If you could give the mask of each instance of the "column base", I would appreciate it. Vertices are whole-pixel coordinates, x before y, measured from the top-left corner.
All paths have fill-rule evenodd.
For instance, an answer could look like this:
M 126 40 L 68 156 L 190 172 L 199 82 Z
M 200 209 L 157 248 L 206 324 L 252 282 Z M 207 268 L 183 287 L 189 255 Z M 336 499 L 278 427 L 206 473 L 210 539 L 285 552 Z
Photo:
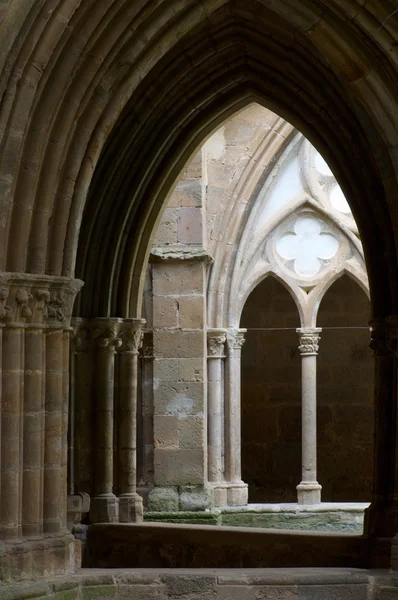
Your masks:
M 321 503 L 321 491 L 322 487 L 319 483 L 315 482 L 302 482 L 296 486 L 298 501 L 299 504 L 312 505 Z
M 91 523 L 117 523 L 119 520 L 119 499 L 113 494 L 105 494 L 103 495 L 94 496 L 91 500 L 89 518 Z
M 69 575 L 75 571 L 75 539 L 68 531 L 57 535 L 48 535 L 25 538 L 11 542 L 0 542 L 0 582 L 10 582 L 16 580 L 30 580 L 42 577 L 47 578 L 56 575 Z
M 143 522 L 143 498 L 136 493 L 131 494 L 124 494 L 119 497 L 119 522 L 124 523 Z
M 212 506 L 216 508 L 226 506 L 246 506 L 248 503 L 248 485 L 243 482 L 230 483 L 228 482 L 216 482 L 210 484 L 212 496 Z

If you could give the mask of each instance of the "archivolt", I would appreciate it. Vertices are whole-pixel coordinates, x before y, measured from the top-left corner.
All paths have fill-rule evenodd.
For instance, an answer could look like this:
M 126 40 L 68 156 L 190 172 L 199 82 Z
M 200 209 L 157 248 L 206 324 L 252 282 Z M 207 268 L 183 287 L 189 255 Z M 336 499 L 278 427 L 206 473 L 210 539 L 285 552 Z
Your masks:
M 379 8 L 345 0 L 324 1 L 234 0 L 101 0 L 15 0 L 0 30 L 4 68 L 1 83 L 2 104 L 0 131 L 3 137 L 0 171 L 1 217 L 0 269 L 74 275 L 80 226 L 81 231 L 76 273 L 87 282 L 80 311 L 85 314 L 139 315 L 143 274 L 149 241 L 165 198 L 184 163 L 205 136 L 227 116 L 250 101 L 262 102 L 291 122 L 307 136 L 328 161 L 352 207 L 364 244 L 376 317 L 397 311 L 395 247 L 389 209 L 394 210 L 396 178 L 390 159 L 398 145 L 394 113 L 395 87 L 393 18 L 380 27 L 394 7 L 387 1 Z

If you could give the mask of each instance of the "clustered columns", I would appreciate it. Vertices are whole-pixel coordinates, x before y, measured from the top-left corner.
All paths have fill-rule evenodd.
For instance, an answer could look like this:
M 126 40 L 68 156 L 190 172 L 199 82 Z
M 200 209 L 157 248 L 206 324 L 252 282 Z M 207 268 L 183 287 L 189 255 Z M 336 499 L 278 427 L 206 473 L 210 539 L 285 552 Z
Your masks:
M 215 506 L 229 505 L 234 506 L 243 506 L 247 504 L 248 498 L 248 487 L 241 478 L 241 349 L 243 345 L 245 329 L 234 329 L 208 329 L 207 333 L 208 347 L 208 467 L 209 481 L 213 489 L 213 502 Z
M 73 538 L 67 531 L 67 425 L 68 421 L 70 321 L 74 300 L 82 285 L 81 281 L 66 278 L 5 273 L 0 278 L 0 360 L 2 373 L 1 386 L 1 453 L 0 534 L 1 553 L 0 566 L 3 574 L 14 569 L 13 561 L 20 551 L 18 540 L 23 537 L 26 544 L 31 544 L 32 555 L 26 552 L 26 560 L 30 561 L 25 570 L 34 569 L 38 573 L 46 555 L 46 568 L 48 573 L 66 571 L 71 568 Z M 40 541 L 45 535 L 46 543 Z M 16 542 L 15 553 L 12 542 Z
M 120 363 L 119 372 L 120 376 L 119 393 L 120 397 L 119 414 L 119 522 L 125 522 L 143 521 L 143 498 L 137 494 L 137 423 L 138 357 L 143 341 L 143 327 L 146 321 L 139 319 L 133 319 L 130 325 L 126 320 L 122 334 L 122 344 L 120 348 Z
M 90 522 L 126 522 L 141 521 L 143 517 L 142 498 L 136 493 L 137 471 L 137 400 L 138 356 L 142 343 L 144 321 L 140 319 L 116 319 L 102 318 L 91 321 L 92 332 L 95 345 L 95 369 L 94 396 L 95 430 L 94 493 L 91 500 Z M 117 465 L 114 464 L 115 431 L 117 434 Z M 116 357 L 117 361 L 118 377 L 115 377 Z M 114 494 L 116 488 L 119 495 Z
M 297 330 L 300 343 L 299 348 L 301 356 L 302 368 L 302 480 L 297 487 L 298 497 L 299 504 L 318 504 L 321 500 L 321 486 L 317 481 L 317 411 L 316 388 L 317 356 L 319 348 L 320 328 L 303 328 Z

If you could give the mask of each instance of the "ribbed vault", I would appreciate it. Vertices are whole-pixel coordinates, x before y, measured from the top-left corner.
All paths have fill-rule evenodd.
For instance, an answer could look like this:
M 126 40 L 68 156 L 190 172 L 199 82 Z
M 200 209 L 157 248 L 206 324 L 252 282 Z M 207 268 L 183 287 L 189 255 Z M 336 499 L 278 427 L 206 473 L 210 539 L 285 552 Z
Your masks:
M 2 25 L 0 62 L 4 67 L 1 82 L 2 106 L 0 128 L 2 138 L 0 182 L 1 209 L 0 270 L 80 276 L 86 283 L 78 311 L 83 315 L 138 316 L 149 241 L 168 192 L 187 159 L 209 133 L 235 111 L 252 101 L 263 103 L 303 132 L 330 164 L 352 208 L 365 248 L 375 316 L 397 312 L 396 261 L 393 229 L 396 200 L 396 174 L 393 167 L 398 140 L 394 115 L 396 94 L 394 31 L 393 3 L 347 1 L 209 0 L 141 0 L 132 2 L 125 0 L 15 0 Z

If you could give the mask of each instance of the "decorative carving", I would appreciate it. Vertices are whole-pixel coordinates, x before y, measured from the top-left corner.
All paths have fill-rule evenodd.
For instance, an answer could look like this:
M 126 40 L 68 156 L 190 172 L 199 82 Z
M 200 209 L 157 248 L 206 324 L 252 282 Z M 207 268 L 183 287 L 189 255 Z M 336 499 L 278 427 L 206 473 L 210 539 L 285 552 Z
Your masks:
M 282 258 L 288 261 L 294 260 L 293 264 L 294 272 L 300 276 L 310 278 L 315 276 L 321 269 L 325 261 L 330 259 L 337 254 L 339 243 L 335 236 L 329 233 L 323 232 L 324 225 L 318 217 L 302 215 L 295 220 L 293 227 L 293 232 L 285 233 L 277 242 L 276 247 L 277 251 Z
M 144 332 L 141 325 L 129 327 L 122 332 L 121 337 L 121 345 L 120 352 L 132 352 L 138 354 L 143 345 Z
M 15 322 L 22 322 L 28 319 L 31 319 L 33 313 L 30 304 L 32 302 L 33 298 L 32 294 L 25 289 L 19 289 L 16 293 L 15 297 L 16 303 L 16 308 L 14 318 Z
M 64 323 L 66 319 L 64 309 L 65 302 L 59 293 L 52 292 L 50 296 L 47 307 L 47 321 L 50 323 Z
M 4 273 L 0 279 L 0 321 L 11 322 L 15 324 L 26 324 L 35 326 L 44 324 L 68 327 L 72 312 L 73 303 L 76 295 L 82 286 L 82 281 L 67 278 L 15 273 Z
M 108 328 L 104 329 L 98 328 L 93 330 L 93 335 L 94 339 L 98 347 L 105 350 L 111 350 L 113 351 L 121 346 L 122 342 L 121 338 L 118 336 L 118 332 L 113 328 Z
M 233 329 L 229 329 L 226 334 L 226 338 L 227 344 L 229 350 L 236 349 L 240 349 L 242 348 L 245 341 L 244 336 L 244 332 L 237 330 Z
M 209 334 L 207 341 L 208 349 L 208 357 L 214 357 L 221 358 L 224 354 L 224 347 L 227 337 L 225 333 L 223 334 L 217 334 L 219 335 Z
M 83 325 L 79 325 L 75 327 L 73 334 L 73 340 L 72 338 L 73 348 L 74 352 L 78 353 L 82 353 L 86 352 L 90 349 L 91 343 L 90 327 Z
M 319 344 L 320 336 L 319 334 L 321 330 L 313 329 L 298 329 L 297 331 L 299 335 L 300 344 L 299 347 L 300 354 L 303 356 L 313 355 L 317 355 L 319 350 Z
M 11 319 L 12 312 L 10 307 L 7 303 L 9 292 L 7 288 L 3 287 L 1 288 L 0 289 L 0 321 L 7 321 Z

